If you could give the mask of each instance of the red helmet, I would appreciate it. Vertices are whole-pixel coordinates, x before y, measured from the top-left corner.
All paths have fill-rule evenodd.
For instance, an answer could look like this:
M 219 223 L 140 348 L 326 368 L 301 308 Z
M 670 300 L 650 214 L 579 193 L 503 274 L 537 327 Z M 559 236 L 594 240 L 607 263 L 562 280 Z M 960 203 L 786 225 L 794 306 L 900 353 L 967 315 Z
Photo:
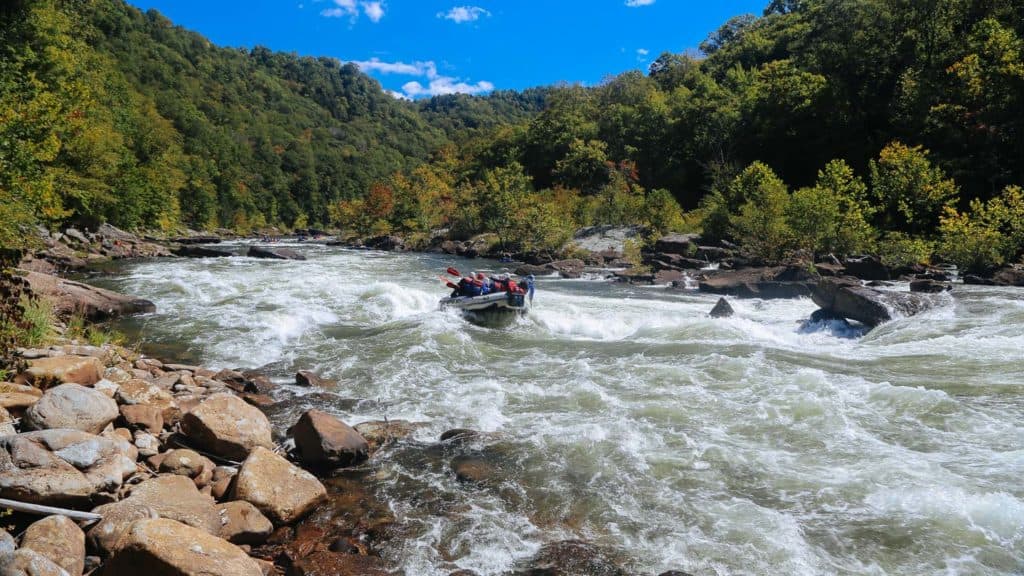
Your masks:
M 483 273 L 479 272 L 477 272 L 476 275 L 476 279 L 481 281 L 485 279 L 485 275 Z

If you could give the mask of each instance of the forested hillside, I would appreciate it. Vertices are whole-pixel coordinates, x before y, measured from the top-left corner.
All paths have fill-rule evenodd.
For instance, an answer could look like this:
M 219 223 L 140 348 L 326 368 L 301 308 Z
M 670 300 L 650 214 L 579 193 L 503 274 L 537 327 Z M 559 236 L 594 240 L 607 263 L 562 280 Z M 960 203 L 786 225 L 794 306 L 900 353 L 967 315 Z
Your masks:
M 693 53 L 663 54 L 647 70 L 624 73 L 594 87 L 562 86 L 476 97 L 455 94 L 412 103 L 393 99 L 352 65 L 255 49 L 222 49 L 152 13 L 143 14 L 117 0 L 17 0 L 1 8 L 0 189 L 17 201 L 4 205 L 8 223 L 37 217 L 49 225 L 106 219 L 125 227 L 226 226 L 248 231 L 265 226 L 338 226 L 369 234 L 395 232 L 424 237 L 440 227 L 459 237 L 490 230 L 519 250 L 548 250 L 560 246 L 576 226 L 640 223 L 655 231 L 701 228 L 707 237 L 740 241 L 756 256 L 775 260 L 800 251 L 820 254 L 883 251 L 896 260 L 915 261 L 938 255 L 975 267 L 1015 259 L 1024 244 L 1024 125 L 1024 4 L 1013 0 L 772 0 L 762 16 L 742 15 L 727 21 Z

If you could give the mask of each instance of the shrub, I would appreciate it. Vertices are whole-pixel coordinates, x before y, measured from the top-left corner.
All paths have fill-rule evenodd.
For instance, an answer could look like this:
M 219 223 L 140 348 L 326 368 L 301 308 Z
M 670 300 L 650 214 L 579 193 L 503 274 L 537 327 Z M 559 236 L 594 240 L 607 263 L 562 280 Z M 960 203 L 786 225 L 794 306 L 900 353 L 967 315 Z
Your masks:
M 854 176 L 853 170 L 842 160 L 833 160 L 819 172 L 815 187 L 801 189 L 793 194 L 787 214 L 789 226 L 793 229 L 796 247 L 818 254 L 831 253 L 841 255 L 864 252 L 871 248 L 875 233 L 867 220 L 872 210 L 866 199 L 867 190 L 862 180 Z
M 889 232 L 880 242 L 878 247 L 879 255 L 883 264 L 896 268 L 928 263 L 933 250 L 932 244 L 921 238 L 916 238 L 900 232 Z
M 1002 264 L 1016 257 L 1024 248 L 1024 192 L 1018 187 L 1008 187 L 1001 195 L 984 203 L 976 199 L 970 203 L 969 212 L 961 213 L 948 207 L 940 222 L 940 253 L 963 270 L 977 272 Z
M 872 192 L 880 207 L 879 216 L 880 226 L 885 230 L 907 230 L 912 234 L 929 233 L 935 229 L 944 210 L 954 202 L 958 193 L 957 185 L 952 180 L 947 178 L 941 169 L 932 165 L 928 157 L 929 152 L 920 146 L 909 147 L 897 141 L 883 149 L 878 160 L 870 163 Z

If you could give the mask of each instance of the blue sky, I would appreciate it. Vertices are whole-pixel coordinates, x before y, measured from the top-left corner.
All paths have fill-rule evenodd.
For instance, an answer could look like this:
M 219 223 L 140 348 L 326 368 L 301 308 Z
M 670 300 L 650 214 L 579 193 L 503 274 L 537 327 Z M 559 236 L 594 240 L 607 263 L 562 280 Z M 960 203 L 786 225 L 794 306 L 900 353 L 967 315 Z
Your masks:
M 519 89 L 564 81 L 596 84 L 606 76 L 633 69 L 643 69 L 663 51 L 679 52 L 696 47 L 705 37 L 732 16 L 744 13 L 759 14 L 769 0 L 592 0 L 588 1 L 540 0 L 214 0 L 128 0 L 142 9 L 155 8 L 179 25 L 200 32 L 218 44 L 231 47 L 263 45 L 276 50 L 316 56 L 328 56 L 357 63 L 396 95 L 415 98 L 450 92 L 482 93 L 492 89 Z

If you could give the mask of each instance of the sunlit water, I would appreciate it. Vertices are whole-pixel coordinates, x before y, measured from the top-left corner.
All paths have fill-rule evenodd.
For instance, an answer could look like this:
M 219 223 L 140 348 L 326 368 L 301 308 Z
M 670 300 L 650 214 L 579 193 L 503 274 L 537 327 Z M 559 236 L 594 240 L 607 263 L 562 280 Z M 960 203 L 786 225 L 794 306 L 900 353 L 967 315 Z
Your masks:
M 419 527 L 410 540 L 396 541 L 385 554 L 411 575 L 445 574 L 460 567 L 500 575 L 553 539 L 584 538 L 619 551 L 632 571 L 651 574 L 677 568 L 698 574 L 1009 574 L 1024 570 L 1024 290 L 957 287 L 955 295 L 927 314 L 887 324 L 867 334 L 834 324 L 807 330 L 799 325 L 816 307 L 809 301 L 733 301 L 737 316 L 719 321 L 706 316 L 716 298 L 693 293 L 577 280 L 540 279 L 533 313 L 506 330 L 482 329 L 436 307 L 446 291 L 437 276 L 447 266 L 487 266 L 448 257 L 360 252 L 321 246 L 301 246 L 309 261 L 274 261 L 240 258 L 131 263 L 100 283 L 156 302 L 159 312 L 129 324 L 156 350 L 216 367 L 265 367 L 283 384 L 296 369 L 311 369 L 342 382 L 339 396 L 372 400 L 357 404 L 310 396 L 306 403 L 333 412 L 350 423 L 386 418 L 428 422 L 408 447 L 394 450 L 378 471 L 400 521 Z M 455 426 L 492 432 L 501 481 L 482 488 L 460 484 L 446 468 L 425 464 L 415 452 Z M 416 503 L 416 489 L 444 502 L 444 513 Z

